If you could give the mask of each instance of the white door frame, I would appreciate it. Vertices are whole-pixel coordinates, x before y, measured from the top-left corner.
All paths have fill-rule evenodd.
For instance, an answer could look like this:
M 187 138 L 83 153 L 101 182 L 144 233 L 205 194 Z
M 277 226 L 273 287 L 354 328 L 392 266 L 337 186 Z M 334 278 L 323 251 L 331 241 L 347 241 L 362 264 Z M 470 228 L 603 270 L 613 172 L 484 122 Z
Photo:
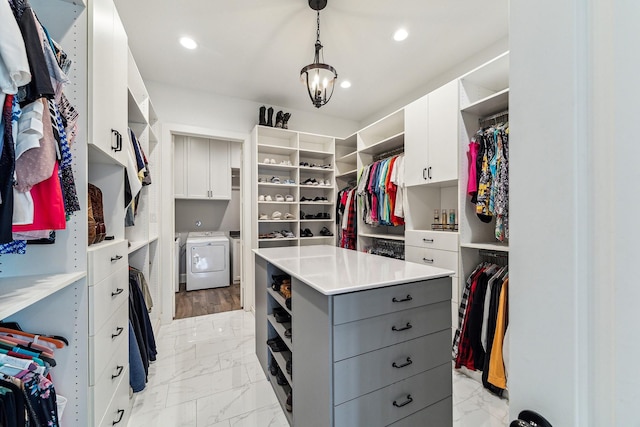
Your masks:
M 231 141 L 242 144 L 241 175 L 241 221 L 240 225 L 241 235 L 241 257 L 245 258 L 245 246 L 243 240 L 250 231 L 251 224 L 245 212 L 244 194 L 249 183 L 251 171 L 250 164 L 250 134 L 172 123 L 164 123 L 162 127 L 162 142 L 164 146 L 162 153 L 161 169 L 163 173 L 161 179 L 163 190 L 160 196 L 160 218 L 162 226 L 160 232 L 161 242 L 173 242 L 160 246 L 160 255 L 161 263 L 160 268 L 161 286 L 160 290 L 162 305 L 161 320 L 163 324 L 171 323 L 175 315 L 175 277 L 174 264 L 175 208 L 173 183 L 174 185 L 174 160 L 173 139 L 174 135 L 188 136 Z M 245 311 L 249 310 L 251 304 L 244 302 L 247 284 L 245 271 L 249 262 L 242 262 L 241 281 L 241 303 Z

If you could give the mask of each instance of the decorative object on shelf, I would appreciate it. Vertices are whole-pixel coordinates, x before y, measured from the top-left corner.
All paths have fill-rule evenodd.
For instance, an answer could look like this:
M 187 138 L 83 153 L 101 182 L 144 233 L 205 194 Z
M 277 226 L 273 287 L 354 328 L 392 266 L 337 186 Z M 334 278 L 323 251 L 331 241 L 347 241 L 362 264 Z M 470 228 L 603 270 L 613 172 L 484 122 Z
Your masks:
M 103 210 L 103 202 L 102 191 L 96 186 L 90 183 L 88 185 L 88 196 L 91 207 L 91 211 L 95 224 L 95 239 L 89 244 L 100 243 L 106 238 L 106 228 Z
M 288 122 L 291 116 L 291 113 L 287 113 L 289 112 L 285 113 L 284 113 L 283 117 L 282 128 L 284 129 L 288 129 Z
M 314 62 L 302 68 L 300 75 L 302 81 L 306 84 L 309 96 L 314 106 L 318 108 L 328 103 L 332 96 L 337 78 L 337 73 L 334 67 L 326 63 L 320 62 L 320 55 L 323 47 L 320 41 L 320 10 L 324 9 L 327 4 L 327 0 L 309 0 L 309 6 L 317 12 L 317 38 L 315 44 Z
M 283 126 L 283 112 L 284 111 L 280 110 L 276 113 L 276 120 L 275 127 L 278 128 L 282 128 Z

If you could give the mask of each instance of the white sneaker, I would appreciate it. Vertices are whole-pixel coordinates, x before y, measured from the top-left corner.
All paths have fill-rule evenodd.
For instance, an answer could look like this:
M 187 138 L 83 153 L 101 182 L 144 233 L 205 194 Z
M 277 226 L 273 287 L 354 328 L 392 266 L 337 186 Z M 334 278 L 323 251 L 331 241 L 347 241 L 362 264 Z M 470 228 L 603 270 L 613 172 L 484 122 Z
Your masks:
M 265 197 L 265 201 L 272 201 L 272 199 L 271 195 L 266 195 Z
M 276 211 L 274 212 L 273 212 L 271 217 L 275 220 L 276 219 L 280 219 L 282 215 L 281 212 L 277 211 Z
M 275 201 L 278 202 L 284 202 L 285 200 L 283 196 L 279 194 L 278 193 L 275 197 Z
M 263 163 L 266 164 L 270 164 L 270 162 L 269 158 L 265 158 Z
M 276 164 L 276 160 L 272 158 L 271 160 L 270 158 L 270 163 L 272 164 Z
M 294 197 L 291 195 L 286 195 L 285 197 L 285 201 L 288 202 L 292 202 L 294 201 Z
M 265 220 L 269 219 L 268 215 L 263 213 L 260 213 L 259 216 L 259 220 Z
M 263 195 L 259 195 L 258 201 L 262 202 L 265 201 L 265 196 Z

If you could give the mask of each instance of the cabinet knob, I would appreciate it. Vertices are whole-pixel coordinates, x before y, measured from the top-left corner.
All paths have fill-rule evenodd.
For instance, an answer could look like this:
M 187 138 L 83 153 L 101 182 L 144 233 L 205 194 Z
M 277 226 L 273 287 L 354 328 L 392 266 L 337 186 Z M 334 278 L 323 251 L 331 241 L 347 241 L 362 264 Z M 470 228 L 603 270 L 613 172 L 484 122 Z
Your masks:
M 426 243 L 434 243 L 434 239 L 431 239 L 423 238 L 423 242 Z
M 395 332 L 403 331 L 411 329 L 413 326 L 409 323 L 411 322 L 407 322 L 405 326 L 404 327 L 398 328 L 394 325 L 391 329 Z
M 398 300 L 397 298 L 393 297 L 392 301 L 393 303 L 406 302 L 411 301 L 413 298 L 408 294 L 405 298 Z
M 423 261 L 426 263 L 428 263 L 433 264 L 434 263 L 434 259 L 423 258 Z
M 400 408 L 405 406 L 413 402 L 413 399 L 410 394 L 408 394 L 405 401 L 401 403 L 396 402 L 398 401 L 393 401 L 393 406 Z
M 124 366 L 118 365 L 117 364 L 116 371 L 117 373 L 111 376 L 112 379 L 118 378 L 122 373 L 124 369 Z
M 123 418 L 125 411 L 126 410 L 120 409 L 119 408 L 118 412 L 117 412 L 119 416 L 117 420 L 115 420 L 112 422 L 112 426 L 117 424 L 121 422 Z
M 124 328 L 122 327 L 117 327 L 116 329 L 116 333 L 111 335 L 112 339 L 113 339 L 121 335 L 124 330 Z
M 407 357 L 405 362 L 399 365 L 394 362 L 392 363 L 392 367 L 399 369 L 407 366 L 411 365 L 413 362 L 410 357 Z

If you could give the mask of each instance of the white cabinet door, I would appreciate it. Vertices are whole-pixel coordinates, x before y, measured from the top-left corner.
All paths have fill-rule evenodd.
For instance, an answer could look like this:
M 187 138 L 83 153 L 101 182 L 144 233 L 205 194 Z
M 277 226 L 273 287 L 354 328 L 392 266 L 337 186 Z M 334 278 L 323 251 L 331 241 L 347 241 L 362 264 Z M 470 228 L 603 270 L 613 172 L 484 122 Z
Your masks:
M 89 143 L 120 164 L 126 164 L 125 150 L 117 148 L 127 143 L 127 37 L 112 0 L 96 0 L 89 3 L 90 7 L 90 37 L 89 104 L 90 108 L 89 121 Z
M 214 199 L 231 200 L 231 178 L 230 155 L 230 143 L 221 141 L 211 141 L 209 145 L 210 167 L 210 191 L 209 196 Z
M 428 123 L 428 95 L 417 100 L 406 106 L 404 111 L 405 115 L 405 160 L 404 164 L 405 170 L 405 182 L 407 186 L 418 185 L 423 184 L 428 182 L 427 176 L 428 160 L 428 131 L 427 127 Z
M 210 192 L 210 168 L 209 141 L 201 138 L 188 138 L 187 149 L 187 196 L 190 198 L 209 198 Z
M 428 94 L 429 102 L 427 130 L 428 128 L 428 164 L 430 168 L 428 171 L 429 183 L 439 183 L 458 179 L 458 158 L 457 154 L 458 138 L 458 118 L 459 114 L 458 99 L 458 81 L 455 80 Z
M 187 197 L 187 187 L 186 183 L 187 177 L 186 173 L 187 169 L 187 137 L 176 135 L 174 137 L 174 192 L 174 197 L 179 198 L 183 198 Z

